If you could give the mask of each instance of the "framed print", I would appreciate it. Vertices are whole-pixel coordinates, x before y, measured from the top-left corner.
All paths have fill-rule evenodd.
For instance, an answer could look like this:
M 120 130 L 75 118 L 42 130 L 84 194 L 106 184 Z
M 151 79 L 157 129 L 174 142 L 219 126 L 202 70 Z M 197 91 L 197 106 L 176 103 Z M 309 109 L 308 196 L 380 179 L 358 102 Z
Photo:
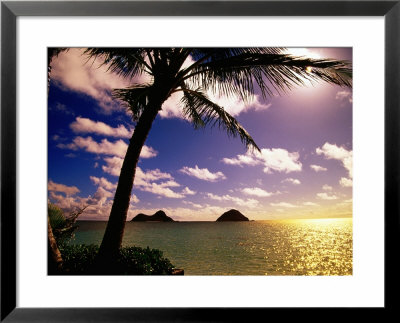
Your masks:
M 399 228 L 398 189 L 399 29 L 399 1 L 146 1 L 38 2 L 2 1 L 1 88 L 2 187 L 1 208 L 1 319 L 5 321 L 113 321 L 240 321 L 272 311 L 294 315 L 305 309 L 354 309 L 375 310 L 371 315 L 381 315 L 395 309 L 394 289 L 399 285 L 395 269 Z

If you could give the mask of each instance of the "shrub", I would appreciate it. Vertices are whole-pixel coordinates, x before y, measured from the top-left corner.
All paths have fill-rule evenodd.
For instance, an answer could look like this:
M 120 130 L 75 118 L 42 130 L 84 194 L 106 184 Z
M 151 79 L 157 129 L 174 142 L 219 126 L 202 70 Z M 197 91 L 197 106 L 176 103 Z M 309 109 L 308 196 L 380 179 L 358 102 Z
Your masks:
M 161 250 L 147 248 L 133 247 L 125 247 L 120 249 L 120 253 L 118 258 L 111 271 L 109 269 L 107 274 L 118 275 L 165 275 L 172 274 L 174 267 L 168 259 L 164 258 Z M 99 248 L 97 245 L 68 245 L 64 244 L 59 246 L 64 261 L 63 266 L 65 274 L 76 275 L 82 275 L 102 273 L 101 268 L 95 268 L 95 261 Z
M 94 262 L 96 255 L 98 251 L 98 246 L 92 245 L 67 245 L 60 242 L 59 248 L 63 261 L 63 270 L 68 274 L 84 274 L 90 269 Z

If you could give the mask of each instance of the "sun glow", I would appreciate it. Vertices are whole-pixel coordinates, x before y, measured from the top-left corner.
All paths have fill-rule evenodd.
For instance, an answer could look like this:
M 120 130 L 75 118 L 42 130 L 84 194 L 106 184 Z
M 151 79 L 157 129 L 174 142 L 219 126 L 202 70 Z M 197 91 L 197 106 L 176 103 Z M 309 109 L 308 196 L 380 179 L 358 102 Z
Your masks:
M 310 58 L 319 59 L 322 57 L 317 53 L 311 49 L 305 48 L 288 48 L 287 51 L 287 53 L 295 56 L 302 56 Z

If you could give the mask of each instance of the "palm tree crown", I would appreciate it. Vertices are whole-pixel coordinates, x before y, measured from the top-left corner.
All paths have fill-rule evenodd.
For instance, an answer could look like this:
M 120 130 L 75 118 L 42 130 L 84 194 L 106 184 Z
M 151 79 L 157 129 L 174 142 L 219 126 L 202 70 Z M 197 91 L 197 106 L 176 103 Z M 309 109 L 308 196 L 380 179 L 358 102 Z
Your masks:
M 90 48 L 85 51 L 92 57 L 99 56 L 103 58 L 104 64 L 109 66 L 109 70 L 122 76 L 131 78 L 144 74 L 150 76 L 151 82 L 144 84 L 134 84 L 130 88 L 113 90 L 114 97 L 120 99 L 127 108 L 131 110 L 134 121 L 138 121 L 141 114 L 148 104 L 155 91 L 165 86 L 164 101 L 175 92 L 182 92 L 183 114 L 192 121 L 195 128 L 217 125 L 226 130 L 229 135 L 238 136 L 247 147 L 252 147 L 259 149 L 249 134 L 225 109 L 209 99 L 207 95 L 207 90 L 229 96 L 239 97 L 247 104 L 258 88 L 263 98 L 277 94 L 285 93 L 296 86 L 304 86 L 306 82 L 323 81 L 342 86 L 352 87 L 352 71 L 350 62 L 325 59 L 313 59 L 282 54 L 284 48 L 137 48 L 131 49 L 109 48 Z M 183 65 L 190 59 L 193 63 L 188 66 Z

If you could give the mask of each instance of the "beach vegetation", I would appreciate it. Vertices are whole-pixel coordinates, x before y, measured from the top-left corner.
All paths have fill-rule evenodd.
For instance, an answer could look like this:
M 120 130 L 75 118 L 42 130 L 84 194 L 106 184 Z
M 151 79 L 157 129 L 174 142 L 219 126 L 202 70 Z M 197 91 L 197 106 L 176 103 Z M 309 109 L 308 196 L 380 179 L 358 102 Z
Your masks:
M 60 251 L 63 258 L 63 274 L 74 275 L 100 274 L 121 275 L 168 275 L 172 274 L 174 267 L 168 259 L 163 257 L 163 253 L 157 249 L 134 247 L 121 247 L 118 254 L 117 258 L 112 267 L 108 265 L 105 270 L 99 270 L 95 261 L 100 247 L 96 245 L 76 245 L 60 244 Z

